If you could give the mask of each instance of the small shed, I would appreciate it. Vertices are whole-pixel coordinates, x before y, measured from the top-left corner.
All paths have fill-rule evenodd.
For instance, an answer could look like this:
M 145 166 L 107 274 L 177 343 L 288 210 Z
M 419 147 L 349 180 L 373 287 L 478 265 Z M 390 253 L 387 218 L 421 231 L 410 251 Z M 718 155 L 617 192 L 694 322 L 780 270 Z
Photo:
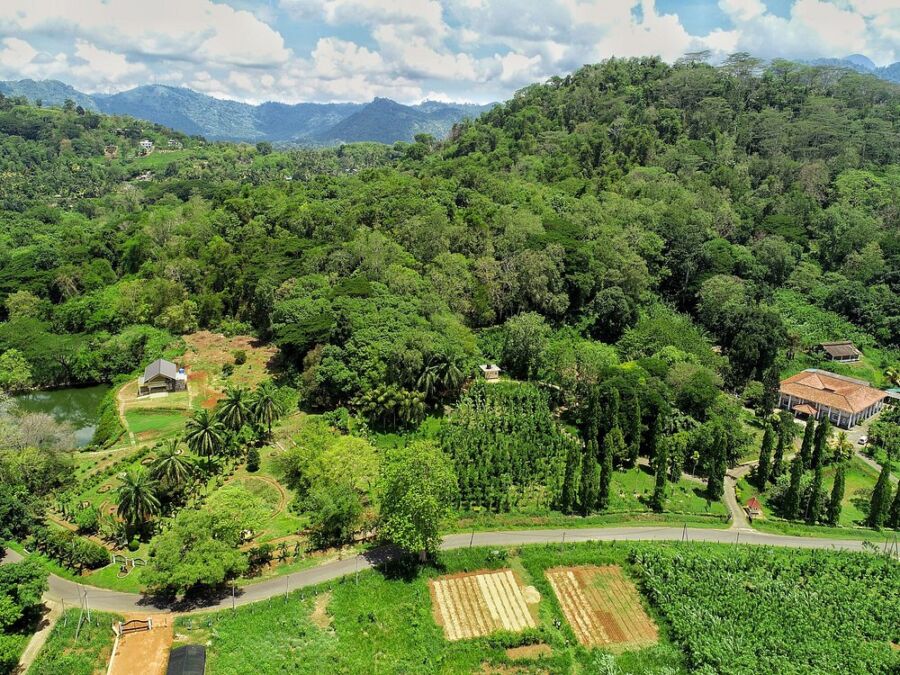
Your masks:
M 479 367 L 484 379 L 488 381 L 495 381 L 499 379 L 501 370 L 496 364 L 481 364 Z
M 837 362 L 855 362 L 860 360 L 861 352 L 851 341 L 841 341 L 837 342 L 820 343 L 819 349 L 829 360 Z
M 205 671 L 205 664 L 206 656 L 205 647 L 201 645 L 186 645 L 170 650 L 167 675 L 204 675 Z
M 762 507 L 757 497 L 754 496 L 749 499 L 746 506 L 746 509 L 749 515 L 752 517 L 758 516 L 762 514 Z
M 158 359 L 146 367 L 143 375 L 138 380 L 138 395 L 140 396 L 157 393 L 186 390 L 187 380 L 186 374 L 183 368 L 179 368 L 173 363 L 164 359 Z

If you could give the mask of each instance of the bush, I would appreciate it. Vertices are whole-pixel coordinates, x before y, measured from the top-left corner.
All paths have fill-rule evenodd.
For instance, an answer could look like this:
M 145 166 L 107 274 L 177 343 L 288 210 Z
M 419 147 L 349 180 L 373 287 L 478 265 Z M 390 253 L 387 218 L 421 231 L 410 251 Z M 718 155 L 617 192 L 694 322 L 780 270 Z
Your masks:
M 259 450 L 255 447 L 251 447 L 248 452 L 247 463 L 246 467 L 249 472 L 255 472 L 259 469 L 260 461 L 260 457 Z
M 128 550 L 132 552 L 137 551 L 140 545 L 137 537 L 133 537 L 128 543 Z
M 226 363 L 222 365 L 221 370 L 223 377 L 228 377 L 232 375 L 234 371 L 235 366 L 230 363 Z
M 43 527 L 35 530 L 31 537 L 26 541 L 27 546 L 42 553 L 48 557 L 73 570 L 96 569 L 109 563 L 109 553 L 106 548 L 91 541 L 78 536 L 67 530 L 53 530 Z
M 75 524 L 77 525 L 79 532 L 86 534 L 93 534 L 98 531 L 100 522 L 99 512 L 95 507 L 91 506 L 83 509 L 79 511 L 75 518 Z
M 324 413 L 323 418 L 328 424 L 337 430 L 345 433 L 349 431 L 350 413 L 346 407 L 340 407 L 334 410 Z
M 234 364 L 237 366 L 243 365 L 247 359 L 246 350 L 236 350 L 233 352 Z

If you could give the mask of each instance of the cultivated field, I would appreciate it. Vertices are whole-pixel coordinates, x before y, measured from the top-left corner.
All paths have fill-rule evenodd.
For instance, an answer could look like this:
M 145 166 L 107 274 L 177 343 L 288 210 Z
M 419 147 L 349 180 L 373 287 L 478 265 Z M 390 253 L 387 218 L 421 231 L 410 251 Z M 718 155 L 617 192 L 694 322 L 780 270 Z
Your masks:
M 510 569 L 487 572 L 450 575 L 432 580 L 430 585 L 435 621 L 444 628 L 445 635 L 450 641 L 483 636 L 501 630 L 517 632 L 537 625 L 529 610 L 524 590 L 518 583 Z
M 547 570 L 546 575 L 555 593 L 565 616 L 580 643 L 586 647 L 602 647 L 616 653 L 632 649 L 639 649 L 655 644 L 658 639 L 657 628 L 643 610 L 638 593 L 634 585 L 624 577 L 619 565 L 564 567 Z

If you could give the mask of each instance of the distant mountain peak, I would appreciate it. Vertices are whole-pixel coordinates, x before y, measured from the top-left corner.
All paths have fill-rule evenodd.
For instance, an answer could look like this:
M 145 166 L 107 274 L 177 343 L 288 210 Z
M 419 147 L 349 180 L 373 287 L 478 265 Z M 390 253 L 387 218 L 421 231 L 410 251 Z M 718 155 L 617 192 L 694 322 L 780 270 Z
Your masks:
M 358 141 L 376 141 L 390 144 L 399 141 L 412 141 L 416 133 L 429 133 L 437 137 L 444 137 L 456 122 L 467 116 L 473 116 L 492 107 L 435 102 L 417 106 L 404 105 L 386 97 L 377 97 L 368 103 L 307 103 L 291 104 L 270 102 L 254 105 L 232 100 L 218 99 L 185 87 L 151 83 L 113 94 L 83 94 L 63 82 L 23 80 L 18 82 L 0 82 L 0 92 L 14 96 L 24 96 L 30 100 L 40 99 L 47 105 L 61 105 L 67 98 L 86 108 L 110 114 L 123 114 L 161 124 L 190 135 L 201 135 L 211 140 L 268 141 L 316 145 Z
M 862 67 L 869 71 L 873 71 L 877 69 L 877 65 L 866 56 L 861 54 L 852 54 L 843 58 L 845 60 Z

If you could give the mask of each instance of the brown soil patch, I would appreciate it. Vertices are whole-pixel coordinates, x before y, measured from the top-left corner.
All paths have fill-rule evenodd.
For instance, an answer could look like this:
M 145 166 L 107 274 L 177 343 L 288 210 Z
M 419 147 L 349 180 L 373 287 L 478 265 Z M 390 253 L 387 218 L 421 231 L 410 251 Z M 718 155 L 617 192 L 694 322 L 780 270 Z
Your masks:
M 517 632 L 537 625 L 528 607 L 521 586 L 510 569 L 449 575 L 432 580 L 429 585 L 435 622 L 443 627 L 447 640 L 456 640 L 482 636 L 501 630 Z
M 506 656 L 512 660 L 532 660 L 551 655 L 553 649 L 548 645 L 544 643 L 535 644 L 506 649 Z
M 587 647 L 604 647 L 615 653 L 645 647 L 658 642 L 658 629 L 644 611 L 636 587 L 623 575 L 620 566 L 582 566 L 554 568 L 545 572 L 568 622 L 580 643 Z
M 110 675 L 165 675 L 169 653 L 173 640 L 173 632 L 174 616 L 169 614 L 152 615 L 153 626 L 152 630 L 129 633 L 120 638 L 114 658 Z M 147 620 L 148 614 L 125 614 L 125 620 L 136 619 Z
M 312 623 L 321 629 L 326 629 L 330 627 L 332 623 L 332 617 L 328 614 L 327 609 L 333 593 L 329 591 L 317 597 L 315 601 L 314 609 L 310 616 Z
M 481 668 L 477 673 L 481 675 L 549 675 L 549 671 L 545 669 L 539 669 L 535 670 L 532 666 L 496 665 L 485 662 L 481 664 Z

